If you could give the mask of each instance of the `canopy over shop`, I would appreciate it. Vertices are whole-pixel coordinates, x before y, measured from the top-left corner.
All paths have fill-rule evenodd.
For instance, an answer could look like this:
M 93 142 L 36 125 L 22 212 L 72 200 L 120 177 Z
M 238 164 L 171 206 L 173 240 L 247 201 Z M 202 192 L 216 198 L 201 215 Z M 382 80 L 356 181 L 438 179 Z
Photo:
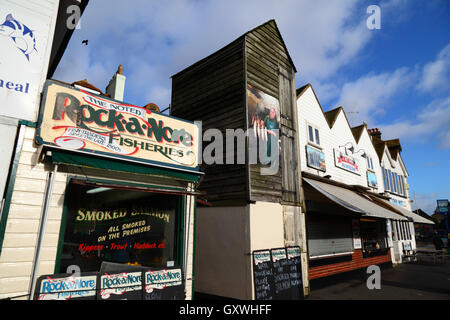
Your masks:
M 390 220 L 403 221 L 408 221 L 408 219 L 392 210 L 387 206 L 374 201 L 371 195 L 360 187 L 352 187 L 322 178 L 315 177 L 306 173 L 303 178 L 307 216 L 307 227 L 309 262 L 309 278 L 313 279 L 341 272 L 390 261 L 389 248 L 393 245 L 389 230 L 390 226 Z

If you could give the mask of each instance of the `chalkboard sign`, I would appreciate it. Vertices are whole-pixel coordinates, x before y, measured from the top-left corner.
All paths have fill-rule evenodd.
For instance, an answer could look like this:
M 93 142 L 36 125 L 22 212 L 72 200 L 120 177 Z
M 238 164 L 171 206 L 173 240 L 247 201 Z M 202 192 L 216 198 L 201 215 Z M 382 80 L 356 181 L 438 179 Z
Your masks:
M 41 276 L 37 279 L 34 296 L 34 300 L 96 300 L 97 278 L 97 273 L 83 273 L 76 276 L 72 274 L 46 275 Z
M 301 252 L 300 247 L 290 247 L 286 248 L 287 254 L 287 264 L 289 267 L 289 276 L 291 288 L 291 299 L 295 300 L 304 298 L 302 277 L 301 256 Z
M 254 280 L 255 300 L 296 300 L 303 299 L 303 292 L 300 248 L 298 247 L 276 248 L 269 250 L 261 250 L 253 252 L 253 268 Z
M 274 290 L 273 267 L 270 252 L 269 250 L 262 250 L 258 251 L 253 251 L 253 268 L 254 282 L 255 300 L 272 300 L 274 296 Z
M 273 266 L 274 288 L 275 293 L 274 298 L 276 300 L 287 300 L 291 299 L 291 287 L 289 271 L 289 267 L 286 250 L 285 248 L 278 248 L 276 249 L 272 249 L 271 252 Z
M 144 274 L 144 281 L 143 300 L 181 300 L 185 299 L 185 295 L 184 290 L 182 268 L 168 268 L 163 270 L 147 270 Z

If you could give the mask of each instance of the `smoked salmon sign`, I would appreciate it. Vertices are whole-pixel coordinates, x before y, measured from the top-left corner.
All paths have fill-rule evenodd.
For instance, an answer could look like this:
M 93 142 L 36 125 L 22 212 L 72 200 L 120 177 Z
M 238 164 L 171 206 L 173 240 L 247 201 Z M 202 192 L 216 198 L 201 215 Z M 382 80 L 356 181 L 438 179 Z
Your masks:
M 122 103 L 78 89 L 49 80 L 46 84 L 40 113 L 36 140 L 38 144 L 47 145 L 57 148 L 95 154 L 110 157 L 186 170 L 197 170 L 198 166 L 199 128 L 192 122 L 177 119 L 139 107 Z

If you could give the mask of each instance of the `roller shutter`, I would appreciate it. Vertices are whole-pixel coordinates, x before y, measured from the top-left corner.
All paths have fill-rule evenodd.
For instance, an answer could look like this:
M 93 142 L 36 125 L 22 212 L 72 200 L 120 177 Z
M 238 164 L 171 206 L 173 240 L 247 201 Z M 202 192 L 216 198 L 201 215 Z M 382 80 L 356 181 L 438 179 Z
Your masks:
M 353 243 L 351 218 L 336 216 L 329 216 L 312 213 L 308 215 L 307 229 L 308 247 L 310 258 L 316 258 L 326 256 L 330 256 L 349 253 L 348 254 L 353 253 Z

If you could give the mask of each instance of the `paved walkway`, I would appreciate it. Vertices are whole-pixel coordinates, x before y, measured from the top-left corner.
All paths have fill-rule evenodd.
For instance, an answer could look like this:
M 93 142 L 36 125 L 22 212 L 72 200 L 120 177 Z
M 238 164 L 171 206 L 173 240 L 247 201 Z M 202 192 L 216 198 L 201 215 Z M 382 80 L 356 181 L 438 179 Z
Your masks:
M 407 263 L 394 267 L 387 265 L 381 267 L 381 289 L 377 289 L 369 290 L 366 285 L 367 278 L 371 275 L 366 274 L 366 270 L 362 270 L 339 275 L 327 278 L 313 280 L 310 284 L 311 290 L 308 300 L 450 300 L 450 263 L 436 265 L 421 263 Z

